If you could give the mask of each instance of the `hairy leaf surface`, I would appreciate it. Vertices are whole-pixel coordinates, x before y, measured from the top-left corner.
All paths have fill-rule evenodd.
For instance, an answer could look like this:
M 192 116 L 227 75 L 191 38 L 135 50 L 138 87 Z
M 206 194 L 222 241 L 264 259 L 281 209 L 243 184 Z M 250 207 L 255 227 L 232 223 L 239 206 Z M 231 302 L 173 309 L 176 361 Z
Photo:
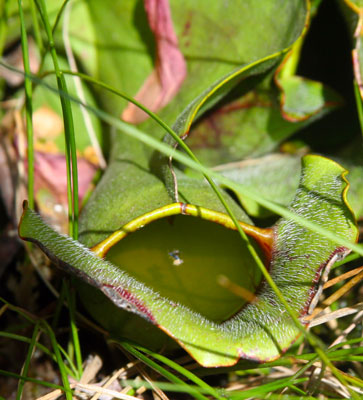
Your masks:
M 276 295 L 266 282 L 262 282 L 256 293 L 256 297 L 233 316 L 224 322 L 216 323 L 185 306 L 161 295 L 112 264 L 98 257 L 82 245 L 69 238 L 58 234 L 45 224 L 37 214 L 25 206 L 23 217 L 18 231 L 22 238 L 37 243 L 55 263 L 82 278 L 87 282 L 98 288 L 119 307 L 138 314 L 170 335 L 203 366 L 222 366 L 233 365 L 241 358 L 259 361 L 273 360 L 281 355 L 296 339 L 299 334 L 299 330 Z M 318 234 L 300 226 L 292 220 L 281 219 L 274 227 L 274 238 L 269 272 L 297 316 L 305 323 L 304 319 L 312 310 L 322 272 L 334 262 L 347 254 L 349 250 L 338 246 L 334 243 Z M 335 162 L 319 156 L 305 156 L 302 162 L 302 176 L 294 199 L 289 208 L 300 216 L 352 241 L 357 240 L 357 230 L 353 214 L 346 203 L 347 180 L 344 178 L 345 170 Z M 180 203 L 180 214 L 189 207 Z

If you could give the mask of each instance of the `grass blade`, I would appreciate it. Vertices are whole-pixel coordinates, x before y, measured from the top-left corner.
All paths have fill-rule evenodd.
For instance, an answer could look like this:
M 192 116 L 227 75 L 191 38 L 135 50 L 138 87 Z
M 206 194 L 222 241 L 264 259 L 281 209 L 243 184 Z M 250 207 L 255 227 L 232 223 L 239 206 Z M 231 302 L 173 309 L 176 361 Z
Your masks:
M 36 0 L 49 42 L 50 50 L 54 66 L 59 91 L 62 92 L 67 93 L 67 96 L 60 96 L 63 116 L 66 146 L 67 178 L 67 185 L 68 207 L 70 234 L 74 239 L 78 239 L 78 218 L 79 214 L 78 185 L 78 174 L 76 148 L 72 109 L 65 79 L 59 67 L 58 59 L 52 32 L 47 14 L 46 6 L 44 0 Z
M 360 91 L 359 86 L 356 80 L 354 80 L 354 91 L 356 104 L 358 117 L 362 135 L 363 137 L 363 102 Z
M 65 294 L 67 299 L 70 318 L 71 336 L 74 348 L 77 368 L 78 380 L 82 376 L 83 372 L 82 361 L 81 349 L 76 322 L 75 313 L 75 295 L 74 290 L 71 289 L 67 283 L 65 286 Z
M 36 11 L 36 7 L 34 1 L 35 0 L 29 0 L 29 3 L 31 11 L 33 24 L 34 35 L 37 46 L 40 53 L 40 54 L 44 54 L 44 46 L 39 24 L 38 17 Z
M 166 378 L 171 382 L 175 384 L 181 385 L 187 388 L 188 392 L 192 391 L 196 399 L 201 400 L 206 400 L 208 399 L 197 390 L 192 388 L 185 382 L 161 366 L 147 357 L 137 350 L 134 346 L 127 342 L 121 341 L 113 341 L 113 342 L 122 346 L 126 351 L 130 353 L 135 357 L 143 362 Z
M 58 344 L 54 333 L 46 321 L 42 321 L 42 324 L 46 331 L 50 339 L 54 352 L 57 362 L 61 376 L 64 387 L 65 394 L 67 400 L 72 400 L 73 396 L 72 395 L 72 390 L 71 390 L 67 374 L 67 370 L 60 353 L 59 344 Z
M 0 374 L 7 377 L 34 383 L 47 387 L 54 389 L 58 389 L 64 391 L 64 387 L 63 387 L 59 385 L 40 380 L 33 378 L 22 376 L 18 374 L 3 370 L 0 370 Z
M 28 337 L 8 332 L 2 331 L 0 331 L 0 337 L 3 337 L 19 341 L 26 343 L 31 343 L 31 339 Z M 46 354 L 54 360 L 55 360 L 54 356 L 45 346 L 40 343 L 36 342 L 34 346 Z
M 51 31 L 53 35 L 54 35 L 60 21 L 63 14 L 65 8 L 70 0 L 64 0 L 64 1 L 58 12 L 54 23 Z
M 26 358 L 22 372 L 22 376 L 26 377 L 28 374 L 30 364 L 32 356 L 34 352 L 39 335 L 39 323 L 37 323 L 34 328 L 33 334 L 31 339 L 30 342 Z M 21 399 L 23 390 L 25 384 L 25 380 L 20 380 L 19 382 L 17 394 L 16 399 L 19 400 Z
M 164 356 L 137 345 L 134 345 L 133 347 L 150 356 L 162 362 L 170 368 L 174 369 L 175 371 L 184 376 L 204 390 L 204 393 L 214 396 L 217 399 L 223 400 L 225 397 L 220 394 L 216 390 L 194 374 L 192 372 L 181 366 L 175 362 Z
M 27 136 L 27 148 L 28 170 L 28 199 L 30 207 L 34 208 L 34 159 L 33 136 L 32 111 L 32 82 L 29 78 L 29 74 L 31 73 L 30 68 L 29 54 L 28 43 L 23 10 L 23 0 L 18 0 L 19 15 L 21 31 L 21 43 L 25 75 L 24 77 L 25 99 L 26 126 Z

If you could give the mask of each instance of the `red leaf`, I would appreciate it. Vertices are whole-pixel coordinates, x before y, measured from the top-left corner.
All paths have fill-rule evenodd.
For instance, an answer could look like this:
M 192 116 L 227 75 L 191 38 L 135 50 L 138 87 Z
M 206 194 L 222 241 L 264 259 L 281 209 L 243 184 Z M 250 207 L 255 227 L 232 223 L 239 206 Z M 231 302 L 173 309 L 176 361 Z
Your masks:
M 35 158 L 35 190 L 37 191 L 41 188 L 46 188 L 57 197 L 58 201 L 61 203 L 67 204 L 67 178 L 65 156 L 58 154 L 50 154 L 37 151 Z M 96 167 L 82 158 L 78 158 L 78 178 L 79 198 L 82 199 L 89 187 L 96 169 Z

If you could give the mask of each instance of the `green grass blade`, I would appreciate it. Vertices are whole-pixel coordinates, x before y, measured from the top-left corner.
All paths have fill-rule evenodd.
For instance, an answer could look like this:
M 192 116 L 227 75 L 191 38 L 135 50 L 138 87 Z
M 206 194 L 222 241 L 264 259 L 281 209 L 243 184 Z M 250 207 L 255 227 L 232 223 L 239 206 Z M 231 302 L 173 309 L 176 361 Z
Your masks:
M 151 368 L 153 369 L 166 378 L 171 382 L 175 384 L 181 385 L 188 389 L 186 390 L 191 390 L 196 399 L 201 400 L 207 400 L 207 398 L 203 395 L 199 391 L 195 389 L 191 389 L 191 387 L 185 382 L 158 364 L 147 357 L 137 350 L 134 346 L 127 342 L 121 341 L 115 341 L 117 340 L 111 341 L 122 346 L 126 351 L 130 353 L 135 357 L 140 360 Z
M 78 378 L 79 380 L 83 373 L 82 360 L 81 349 L 76 322 L 75 313 L 75 294 L 73 290 L 66 283 L 65 288 L 65 292 L 68 304 L 69 313 L 70 317 L 71 335 L 75 354 Z
M 60 351 L 59 344 L 58 344 L 54 333 L 50 327 L 46 322 L 47 321 L 42 321 L 42 324 L 46 331 L 50 339 L 54 352 L 57 362 L 58 366 L 61 376 L 64 387 L 66 398 L 68 400 L 72 400 L 72 390 L 71 390 L 67 374 L 67 370 L 63 360 L 61 356 Z
M 268 398 L 273 390 L 277 390 L 288 387 L 294 390 L 296 389 L 299 394 L 305 394 L 302 390 L 291 384 L 287 384 L 287 379 L 280 379 L 280 380 L 262 385 L 261 386 L 243 391 L 223 391 L 223 399 L 239 400 L 251 398 L 252 399 L 259 399 Z M 154 381 L 153 384 L 162 390 L 173 392 L 182 392 L 194 395 L 193 391 L 198 390 L 197 386 L 189 386 L 189 388 L 175 383 L 173 383 Z M 139 381 L 125 380 L 124 383 L 134 388 L 138 388 L 143 386 L 152 390 L 152 386 L 149 382 L 143 381 Z M 302 378 L 295 381 L 296 384 L 305 382 L 309 378 Z M 203 393 L 207 394 L 208 393 L 203 390 Z M 298 397 L 302 399 L 306 397 Z
M 174 383 L 155 381 L 151 384 L 152 383 L 142 380 L 134 380 L 126 379 L 121 381 L 122 383 L 133 388 L 137 389 L 143 387 L 153 390 L 153 385 L 164 391 L 174 392 L 179 393 L 188 393 L 194 395 L 196 391 L 203 394 L 208 394 L 208 391 L 199 388 L 195 386 L 190 386 L 192 385 L 187 386 Z M 225 400 L 230 398 L 226 392 L 224 392 L 223 399 Z
M 72 361 L 64 349 L 58 344 L 57 348 L 64 356 L 69 364 L 70 368 L 62 362 L 63 367 L 64 366 L 66 374 L 76 377 L 78 374 L 78 370 L 74 365 Z M 28 321 L 35 325 L 40 321 L 32 318 L 23 310 L 18 307 L 14 306 L 8 302 L 4 299 L 0 297 L 0 301 L 7 305 L 9 310 L 16 312 Z M 0 337 L 6 337 L 14 340 L 18 340 L 26 343 L 30 343 L 31 339 L 27 337 L 11 333 L 5 332 L 0 331 Z M 50 337 L 54 339 L 52 343 L 53 344 L 57 343 L 52 329 L 45 320 L 40 320 L 41 326 L 44 330 Z M 58 362 L 59 360 L 57 354 L 53 354 L 44 346 L 37 342 L 36 346 L 55 361 Z
M 317 356 L 311 360 L 299 369 L 295 374 L 290 377 L 290 382 L 292 383 L 303 374 L 311 367 L 312 367 L 314 363 L 318 361 L 319 357 Z
M 64 1 L 61 7 L 58 12 L 54 23 L 52 29 L 52 34 L 54 35 L 59 23 L 64 12 L 65 8 L 67 5 L 69 1 L 70 0 L 64 0 Z
M 34 35 L 37 46 L 40 53 L 40 54 L 44 54 L 44 46 L 39 24 L 38 18 L 35 5 L 34 0 L 29 0 L 29 2 L 32 18 Z
M 236 399 L 260 398 L 264 398 L 269 393 L 287 387 L 295 386 L 297 384 L 305 382 L 309 379 L 307 378 L 300 378 L 295 381 L 293 386 L 290 381 L 289 383 L 289 378 L 284 378 L 277 381 L 267 383 L 254 388 L 248 389 L 243 391 L 239 391 L 228 393 L 231 399 Z
M 18 374 L 3 370 L 0 370 L 0 374 L 7 377 L 34 383 L 40 385 L 54 389 L 58 389 L 65 392 L 64 387 L 63 387 L 59 385 L 40 380 L 33 378 L 23 376 Z
M 31 339 L 25 336 L 3 331 L 0 331 L 0 337 L 4 337 L 10 339 L 19 341 L 30 344 L 31 343 Z M 36 342 L 35 345 L 37 348 L 46 354 L 54 360 L 56 360 L 54 356 L 45 346 L 40 343 Z
M 21 44 L 23 57 L 23 61 L 25 74 L 24 78 L 25 98 L 26 129 L 27 135 L 27 149 L 28 171 L 28 199 L 30 207 L 34 208 L 34 159 L 33 136 L 32 111 L 32 81 L 28 78 L 31 72 L 30 69 L 29 54 L 28 43 L 23 10 L 23 0 L 18 0 L 19 15 L 21 31 Z
M 30 342 L 27 354 L 22 373 L 22 377 L 23 376 L 27 377 L 28 373 L 31 360 L 34 350 L 36 347 L 36 343 L 38 339 L 39 327 L 39 323 L 37 323 L 34 328 L 33 334 L 31 339 Z M 25 384 L 25 380 L 19 380 L 18 390 L 17 392 L 16 399 L 19 400 L 21 399 L 23 390 Z
M 134 345 L 133 347 L 138 350 L 154 358 L 168 366 L 168 367 L 173 369 L 180 374 L 185 376 L 188 379 L 197 385 L 204 390 L 204 393 L 214 396 L 217 399 L 223 400 L 225 397 L 220 394 L 216 390 L 194 374 L 190 371 L 173 361 L 166 357 L 160 354 L 154 352 L 138 345 Z
M 349 345 L 349 346 L 353 344 L 360 343 L 362 342 L 362 338 L 361 338 L 357 337 L 359 338 L 354 338 L 347 340 L 343 342 L 341 342 L 330 348 L 332 349 L 329 350 L 335 350 L 339 348 L 344 346 Z M 363 352 L 363 347 L 359 347 L 362 348 L 362 354 Z
M 354 91 L 356 104 L 358 117 L 362 135 L 363 137 L 363 102 L 360 91 L 358 83 L 354 79 Z
M 0 337 L 3 337 L 19 341 L 30 344 L 31 343 L 31 339 L 27 337 L 3 331 L 0 331 Z M 50 357 L 53 361 L 57 361 L 55 355 L 50 352 L 45 346 L 40 343 L 36 342 L 35 346 L 45 354 Z M 65 366 L 67 370 L 67 374 L 72 376 L 76 376 L 77 372 L 77 371 L 71 363 L 70 364 L 71 368 L 74 368 L 73 373 L 65 364 Z M 64 354 L 65 352 L 61 347 L 60 349 Z
M 64 76 L 60 70 L 53 35 L 47 15 L 46 6 L 44 0 L 36 0 L 41 18 L 43 22 L 48 39 L 56 76 L 59 92 L 67 93 L 67 96 L 60 96 L 63 116 L 66 146 L 67 178 L 67 189 L 69 216 L 70 233 L 74 239 L 78 239 L 78 218 L 79 214 L 78 193 L 78 174 L 76 148 L 74 126 L 71 105 L 66 83 Z
M 74 364 L 72 360 L 66 351 L 58 344 L 59 349 L 60 351 L 63 355 L 65 359 L 68 363 L 70 367 L 70 369 L 65 363 L 64 365 L 67 371 L 67 374 L 71 376 L 75 379 L 76 379 L 78 375 L 78 371 Z

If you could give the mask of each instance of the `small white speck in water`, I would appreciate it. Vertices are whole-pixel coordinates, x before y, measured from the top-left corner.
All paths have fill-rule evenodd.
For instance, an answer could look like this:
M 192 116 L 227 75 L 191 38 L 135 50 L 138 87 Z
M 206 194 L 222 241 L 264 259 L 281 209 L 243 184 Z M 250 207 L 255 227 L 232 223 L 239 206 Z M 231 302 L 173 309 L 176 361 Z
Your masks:
M 182 264 L 183 264 L 184 260 L 180 258 L 180 251 L 178 250 L 174 250 L 170 252 L 168 252 L 168 254 L 172 260 L 172 262 L 174 266 L 178 266 Z

